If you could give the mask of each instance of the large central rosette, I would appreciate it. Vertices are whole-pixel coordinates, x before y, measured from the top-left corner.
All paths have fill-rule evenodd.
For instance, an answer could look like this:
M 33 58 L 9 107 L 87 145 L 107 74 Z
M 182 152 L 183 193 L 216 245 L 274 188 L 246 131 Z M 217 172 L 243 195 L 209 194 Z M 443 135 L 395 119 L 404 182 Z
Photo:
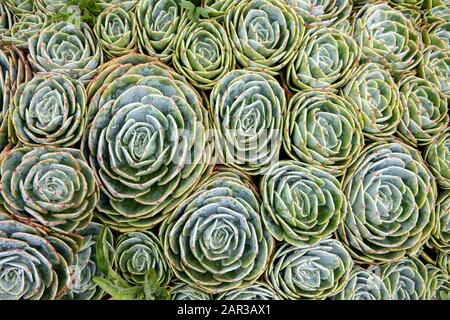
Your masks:
M 260 201 L 254 187 L 246 176 L 233 169 L 222 169 L 214 175 L 193 195 L 181 204 L 178 208 L 162 225 L 161 232 L 165 253 L 174 272 L 179 279 L 213 294 L 236 288 L 240 288 L 250 284 L 257 280 L 267 266 L 274 244 L 272 238 L 263 225 L 260 215 Z
M 349 202 L 348 211 L 343 223 L 338 229 L 340 237 L 351 253 L 355 261 L 367 263 L 375 263 L 395 261 L 401 259 L 406 254 L 412 255 L 418 252 L 421 246 L 428 240 L 435 222 L 436 183 L 418 151 L 399 142 L 394 141 L 386 143 L 376 143 L 369 145 L 360 158 L 347 170 L 343 183 L 343 190 Z
M 103 66 L 100 72 L 88 89 L 88 95 L 92 98 L 90 104 L 90 117 L 92 124 L 88 128 L 82 142 L 82 150 L 94 170 L 101 185 L 101 197 L 98 207 L 100 220 L 115 229 L 125 231 L 149 228 L 163 220 L 169 212 L 191 192 L 204 176 L 209 175 L 213 162 L 211 161 L 214 145 L 208 141 L 209 120 L 200 98 L 196 91 L 180 76 L 164 64 L 153 58 L 137 54 L 132 54 L 111 61 Z

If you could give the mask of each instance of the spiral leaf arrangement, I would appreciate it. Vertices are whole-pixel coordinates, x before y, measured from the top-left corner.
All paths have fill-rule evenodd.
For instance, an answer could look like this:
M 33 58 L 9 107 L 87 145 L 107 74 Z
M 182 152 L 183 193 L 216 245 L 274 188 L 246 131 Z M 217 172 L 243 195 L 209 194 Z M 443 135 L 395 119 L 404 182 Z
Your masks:
M 447 0 L 0 0 L 0 300 L 446 300 L 450 299 L 450 10 Z

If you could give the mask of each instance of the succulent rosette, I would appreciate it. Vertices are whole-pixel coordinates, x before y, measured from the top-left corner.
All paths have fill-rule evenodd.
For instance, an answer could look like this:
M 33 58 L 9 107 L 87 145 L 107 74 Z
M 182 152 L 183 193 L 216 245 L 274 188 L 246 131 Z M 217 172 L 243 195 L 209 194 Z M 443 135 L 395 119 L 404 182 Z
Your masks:
M 255 175 L 266 171 L 271 164 L 277 160 L 281 146 L 283 119 L 287 105 L 284 91 L 276 79 L 265 73 L 247 70 L 233 70 L 222 78 L 214 87 L 210 96 L 210 114 L 213 121 L 217 145 L 217 151 L 221 160 L 225 164 L 239 169 L 249 174 Z
M 35 0 L 34 3 L 35 7 L 41 12 L 48 16 L 51 16 L 60 13 L 64 12 L 68 7 L 68 0 Z
M 257 300 L 261 301 L 268 300 L 282 300 L 279 296 L 271 287 L 266 284 L 257 282 L 250 286 L 242 288 L 237 288 L 223 293 L 217 297 L 217 300 Z
M 391 300 L 390 293 L 380 277 L 374 272 L 362 268 L 356 265 L 351 271 L 349 279 L 344 288 L 344 289 L 334 296 L 333 299 L 338 300 Z
M 308 31 L 303 41 L 292 62 L 287 67 L 285 76 L 288 87 L 295 92 L 297 92 L 307 89 L 338 88 L 347 82 L 349 76 L 354 70 L 358 64 L 361 52 L 355 40 L 350 36 L 334 28 L 315 28 Z
M 297 15 L 293 9 L 288 6 L 281 0 L 252 0 L 248 1 L 234 2 L 227 8 L 224 18 L 224 22 L 237 62 L 243 67 L 253 70 L 266 72 L 272 75 L 278 74 L 292 59 L 299 47 L 304 33 L 304 29 L 303 20 Z
M 374 269 L 376 273 L 380 276 L 387 288 L 393 300 L 425 300 L 427 296 L 427 292 L 428 274 L 425 265 L 418 259 L 414 257 L 410 257 L 399 261 L 386 264 Z
M 336 24 L 349 17 L 351 13 L 352 7 L 351 0 L 283 0 L 287 5 L 295 10 L 295 11 L 303 20 L 307 28 L 314 27 L 325 27 Z
M 71 273 L 70 266 L 74 264 L 75 256 L 81 246 L 82 238 L 75 235 L 65 235 L 49 232 L 49 230 L 30 222 L 24 223 L 13 220 L 6 214 L 0 212 L 0 259 L 1 263 L 0 274 L 0 300 L 47 300 L 58 299 L 69 289 Z
M 86 23 L 82 23 L 78 26 L 63 21 L 51 24 L 40 32 L 31 37 L 28 42 L 30 53 L 28 57 L 33 67 L 36 71 L 61 73 L 73 79 L 80 80 L 83 84 L 87 84 L 94 76 L 98 67 L 103 61 L 102 53 L 99 46 L 94 40 L 94 36 L 90 28 Z
M 203 184 L 195 193 L 182 203 L 178 207 L 162 224 L 160 235 L 166 256 L 177 278 L 192 286 L 197 287 L 209 293 L 214 294 L 249 285 L 255 282 L 261 275 L 267 267 L 274 245 L 273 239 L 264 227 L 260 214 L 260 202 L 256 189 L 248 177 L 236 170 L 229 169 L 220 169 Z
M 418 73 L 420 77 L 428 80 L 434 83 L 445 96 L 450 100 L 450 52 L 447 50 L 442 50 L 435 46 L 429 46 L 424 52 L 422 62 L 418 69 Z
M 95 35 L 105 55 L 111 58 L 122 56 L 137 50 L 138 35 L 136 18 L 134 13 L 125 11 L 121 6 L 113 6 L 101 13 L 97 18 L 94 30 Z
M 413 27 L 417 30 L 418 30 L 422 27 L 423 21 L 423 16 L 421 11 L 416 8 L 409 6 L 406 4 L 395 4 L 391 3 L 392 7 L 396 10 L 402 13 L 411 23 Z
M 427 286 L 427 293 L 426 300 L 450 300 L 450 276 L 434 266 L 430 265 L 426 265 L 428 275 L 427 278 L 428 279 Z
M 53 73 L 43 73 L 36 75 L 33 79 L 28 82 L 23 84 L 18 88 L 13 100 L 10 113 L 11 126 L 10 130 L 15 136 L 10 138 L 13 141 L 19 140 L 22 144 L 32 146 L 57 146 L 68 147 L 77 143 L 82 137 L 86 124 L 87 119 L 86 92 L 82 83 L 77 80 L 73 80 L 61 74 Z
M 168 63 L 171 61 L 174 50 L 176 38 L 176 33 L 183 30 L 186 20 L 184 13 L 184 9 L 180 6 L 178 2 L 174 0 L 142 0 L 137 4 L 136 11 L 136 15 L 138 24 L 139 38 L 139 45 L 142 52 Z
M 40 12 L 34 12 L 36 13 L 23 15 L 11 28 L 2 35 L 0 35 L 0 41 L 7 43 L 12 44 L 22 49 L 28 49 L 28 39 L 45 28 L 48 24 L 48 20 L 47 16 Z
M 239 3 L 242 0 L 204 0 L 205 6 L 208 10 L 208 14 L 210 18 L 218 19 L 218 20 L 222 19 L 226 11 L 231 5 Z
M 19 18 L 25 15 L 30 14 L 34 14 L 35 7 L 34 4 L 33 0 L 2 0 L 5 4 L 15 16 Z
M 352 34 L 352 24 L 350 18 L 339 21 L 335 25 L 334 23 L 331 27 L 347 35 L 351 36 Z
M 417 150 L 396 141 L 378 142 L 367 146 L 357 161 L 351 166 L 347 170 L 343 180 L 343 191 L 349 203 L 344 223 L 339 226 L 339 236 L 351 254 L 355 262 L 371 264 L 390 262 L 402 259 L 406 254 L 414 255 L 429 238 L 435 223 L 435 210 L 437 191 L 436 182 Z
M 439 186 L 444 189 L 450 189 L 450 130 L 447 129 L 430 144 L 425 151 L 424 156 L 425 159 L 429 165 L 431 170 L 433 174 L 436 178 Z
M 0 114 L 0 151 L 3 150 L 8 143 L 8 126 L 11 101 L 18 87 L 23 83 L 25 83 L 33 77 L 31 68 L 24 54 L 14 46 L 4 45 L 0 48 L 0 101 L 1 105 Z
M 389 0 L 389 3 L 394 6 L 399 5 L 403 6 L 416 10 L 418 10 L 422 8 L 424 1 L 425 0 Z
M 404 111 L 403 116 L 399 124 L 397 132 L 400 137 L 406 142 L 414 146 L 414 147 L 427 145 L 433 142 L 449 125 L 449 119 L 447 103 L 447 99 L 434 84 L 426 80 L 413 76 L 403 78 L 399 85 L 400 97 L 400 102 Z
M 96 0 L 95 3 L 101 10 L 106 10 L 116 6 L 122 8 L 126 11 L 131 11 L 136 5 L 139 1 L 140 0 Z
M 70 284 L 67 291 L 60 299 L 67 300 L 99 300 L 106 294 L 93 280 L 94 277 L 105 277 L 97 267 L 97 262 L 96 245 L 102 229 L 102 224 L 91 222 L 88 226 L 76 233 L 84 239 L 80 249 L 76 255 L 72 266 L 70 266 L 72 275 Z M 109 245 L 110 245 L 108 249 L 112 252 L 113 235 L 108 229 L 106 236 Z
M 117 268 L 126 281 L 130 283 L 140 285 L 144 284 L 148 270 L 153 269 L 156 274 L 157 280 L 160 285 L 167 285 L 171 278 L 171 272 L 165 259 L 159 239 L 151 231 L 142 231 L 140 232 L 129 232 L 122 234 L 118 237 L 115 249 L 115 253 L 117 257 Z
M 279 241 L 284 241 L 297 246 L 312 246 L 331 235 L 342 221 L 346 211 L 346 201 L 344 195 L 340 189 L 340 182 L 330 174 L 320 168 L 294 161 L 280 161 L 273 165 L 262 178 L 260 187 L 263 200 L 262 216 L 265 224 L 271 234 Z
M 212 89 L 216 83 L 230 71 L 234 69 L 235 63 L 233 52 L 224 28 L 219 23 L 214 20 L 202 20 L 198 22 L 191 21 L 181 30 L 177 36 L 173 59 L 173 63 L 175 68 L 178 72 L 186 77 L 188 81 L 198 88 L 205 90 Z
M 403 114 L 402 106 L 400 103 L 398 87 L 396 83 L 388 71 L 380 65 L 373 63 L 367 63 L 360 66 L 350 77 L 347 84 L 342 89 L 342 95 L 349 98 L 358 108 L 359 114 L 363 121 L 363 131 L 366 136 L 373 140 L 383 140 L 393 135 L 396 131 Z
M 353 262 L 349 254 L 339 241 L 332 239 L 325 239 L 313 246 L 301 246 L 299 247 L 288 244 L 282 245 L 276 252 L 266 272 L 266 278 L 274 290 L 281 296 L 286 299 L 294 300 L 303 299 L 324 299 L 332 296 L 341 291 L 348 281 L 353 264 Z
M 330 91 L 316 89 L 297 93 L 289 102 L 283 134 L 284 149 L 291 158 L 316 166 L 336 176 L 342 175 L 344 170 L 354 161 L 364 146 L 364 137 L 362 131 L 362 119 L 356 110 L 356 106 L 346 99 L 339 96 Z
M 447 248 L 440 251 L 437 259 L 437 263 L 438 267 L 448 275 L 450 275 L 450 249 Z
M 424 17 L 426 22 L 429 23 L 433 23 L 438 21 L 443 22 L 449 22 L 450 20 L 450 9 L 448 4 L 444 4 L 440 5 L 434 6 L 430 9 L 425 11 Z
M 93 211 L 98 200 L 98 188 L 93 172 L 88 166 L 79 150 L 66 148 L 44 147 L 33 148 L 19 146 L 8 152 L 4 157 L 0 167 L 1 200 L 3 205 L 15 218 L 25 221 L 33 220 L 60 233 L 68 233 L 76 230 L 80 230 L 87 226 L 91 220 Z
M 433 24 L 428 28 L 424 29 L 423 35 L 428 45 L 435 46 L 445 51 L 450 51 L 450 21 L 442 23 L 438 22 Z
M 389 6 L 388 4 L 382 2 L 377 4 L 368 3 L 356 14 L 354 22 L 353 35 L 362 51 L 362 62 L 374 62 L 385 66 L 394 76 L 414 74 L 416 67 L 420 61 L 422 54 L 422 43 L 419 35 L 410 22 L 401 12 Z
M 3 2 L 0 2 L 0 36 L 11 28 L 14 22 L 14 20 L 13 16 L 10 12 L 9 10 Z
M 96 77 L 90 84 L 88 91 L 90 101 L 88 118 L 91 124 L 87 129 L 82 142 L 83 153 L 93 169 L 101 187 L 101 196 L 97 208 L 99 212 L 96 216 L 105 224 L 121 232 L 148 229 L 162 221 L 210 173 L 214 164 L 213 154 L 214 144 L 210 139 L 210 127 L 206 110 L 198 93 L 186 82 L 185 78 L 177 74 L 171 68 L 151 57 L 138 54 L 130 54 L 104 64 Z
M 436 247 L 440 249 L 450 248 L 450 191 L 446 191 L 441 193 L 438 199 L 436 209 L 436 223 L 432 234 L 431 241 L 432 246 Z
M 212 300 L 212 296 L 207 293 L 195 287 L 187 285 L 187 284 L 181 282 L 177 282 L 179 283 L 174 284 L 172 288 L 170 290 L 171 300 Z

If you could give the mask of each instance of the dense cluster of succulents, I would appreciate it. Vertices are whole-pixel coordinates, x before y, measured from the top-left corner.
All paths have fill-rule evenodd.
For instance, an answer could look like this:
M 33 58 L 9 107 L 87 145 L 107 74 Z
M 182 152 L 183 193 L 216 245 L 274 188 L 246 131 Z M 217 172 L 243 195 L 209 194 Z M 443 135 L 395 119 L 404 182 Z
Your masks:
M 0 0 L 0 300 L 97 300 L 101 299 L 174 300 L 450 300 L 450 10 L 448 1 L 399 0 Z

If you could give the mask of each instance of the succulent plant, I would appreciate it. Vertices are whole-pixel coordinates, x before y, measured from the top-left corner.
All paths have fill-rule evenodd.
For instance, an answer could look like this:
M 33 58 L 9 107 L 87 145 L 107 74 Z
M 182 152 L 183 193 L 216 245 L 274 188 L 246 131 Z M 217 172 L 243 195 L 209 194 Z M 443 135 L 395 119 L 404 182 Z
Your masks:
M 432 234 L 431 241 L 432 245 L 440 249 L 450 248 L 450 192 L 448 191 L 442 193 L 438 199 L 436 207 L 436 223 Z
M 62 74 L 52 73 L 42 73 L 35 76 L 32 80 L 19 86 L 13 100 L 10 112 L 11 122 L 10 130 L 14 136 L 9 139 L 14 142 L 17 140 L 25 145 L 34 146 L 60 146 L 67 147 L 72 146 L 80 140 L 86 126 L 87 115 L 86 96 L 86 92 L 81 82 L 77 80 L 72 80 Z
M 394 9 L 402 13 L 411 23 L 413 27 L 417 30 L 418 30 L 422 27 L 423 21 L 423 16 L 421 11 L 417 10 L 417 8 L 412 7 L 406 4 L 398 4 L 390 3 Z
M 263 225 L 260 215 L 260 201 L 255 188 L 248 177 L 234 169 L 220 169 L 203 184 L 195 193 L 182 203 L 178 207 L 163 223 L 160 232 L 165 254 L 177 278 L 192 286 L 197 287 L 209 293 L 214 294 L 237 288 L 242 288 L 251 284 L 259 278 L 266 268 L 273 250 L 274 241 Z
M 93 280 L 93 276 L 102 277 L 104 276 L 97 267 L 96 250 L 97 239 L 101 234 L 102 225 L 91 221 L 88 226 L 76 233 L 83 237 L 83 243 L 74 260 L 71 271 L 72 275 L 70 284 L 67 291 L 61 298 L 63 300 L 99 300 L 106 294 Z M 111 245 L 109 249 L 112 253 L 113 247 L 112 249 L 113 236 L 111 232 L 107 232 L 106 236 Z
M 0 300 L 24 299 L 37 300 L 303 300 L 450 300 L 450 7 L 449 0 L 0 0 Z
M 205 8 L 209 9 L 209 17 L 212 18 L 216 19 L 221 20 L 225 14 L 226 10 L 232 5 L 237 4 L 241 1 L 239 0 L 204 0 Z
M 428 80 L 434 83 L 447 98 L 450 99 L 450 52 L 447 50 L 442 50 L 435 46 L 429 46 L 424 52 L 422 62 L 418 69 L 418 73 L 420 77 Z
M 123 278 L 131 284 L 144 284 L 147 273 L 149 269 L 155 270 L 159 285 L 167 285 L 171 278 L 171 272 L 165 259 L 159 239 L 151 231 L 143 231 L 141 232 L 130 232 L 121 234 L 118 238 L 115 248 L 115 253 L 117 257 L 117 267 Z
M 28 43 L 30 52 L 29 59 L 33 67 L 36 71 L 61 73 L 73 79 L 80 80 L 83 84 L 87 84 L 94 76 L 98 67 L 103 61 L 102 53 L 98 45 L 94 40 L 94 36 L 89 26 L 84 22 L 79 26 L 63 21 L 61 22 L 53 23 L 29 39 Z
M 198 22 L 191 21 L 181 30 L 177 36 L 173 59 L 173 63 L 176 70 L 187 78 L 195 87 L 205 90 L 212 89 L 216 83 L 230 71 L 234 69 L 235 64 L 235 60 L 232 49 L 224 28 L 217 22 L 213 20 L 202 20 Z
M 440 251 L 438 256 L 437 263 L 438 267 L 448 275 L 450 275 L 450 249 L 447 248 Z
M 137 50 L 138 32 L 136 18 L 134 13 L 125 11 L 121 6 L 113 6 L 102 12 L 97 18 L 94 30 L 95 35 L 105 55 L 111 58 L 123 56 Z
M 256 283 L 250 286 L 242 288 L 238 288 L 225 292 L 218 296 L 217 300 L 260 300 L 258 301 L 267 300 L 281 300 L 277 293 L 269 286 L 267 284 L 261 283 L 256 282 Z
M 450 300 L 450 276 L 434 266 L 430 265 L 426 265 L 427 271 L 427 293 L 426 300 Z
M 23 223 L 14 220 L 4 213 L 0 213 L 0 257 L 1 261 L 0 276 L 0 300 L 50 300 L 60 298 L 66 291 L 70 283 L 71 272 L 70 267 L 74 264 L 75 254 L 81 246 L 82 238 L 75 235 L 65 235 L 49 232 L 49 230 L 31 222 Z
M 400 102 L 404 111 L 402 119 L 399 124 L 397 132 L 402 139 L 415 147 L 428 145 L 433 142 L 440 133 L 444 131 L 449 125 L 449 120 L 447 104 L 447 99 L 434 84 L 426 80 L 413 76 L 403 78 L 399 85 L 400 97 Z
M 273 236 L 279 241 L 284 241 L 297 246 L 311 246 L 328 237 L 334 232 L 342 221 L 346 211 L 347 204 L 340 187 L 340 182 L 330 174 L 319 168 L 294 161 L 280 161 L 273 165 L 262 178 L 260 187 L 263 200 L 262 216 L 266 227 Z
M 352 24 L 350 18 L 346 19 L 344 19 L 332 25 L 331 27 L 339 31 L 344 34 L 351 36 L 353 32 L 352 31 Z
M 119 7 L 123 9 L 128 12 L 130 12 L 136 5 L 139 1 L 140 0 L 95 0 L 96 5 L 102 10 L 106 10 L 111 8 L 114 7 Z
M 442 5 L 434 6 L 434 7 L 430 9 L 425 11 L 424 18 L 427 23 L 433 23 L 438 21 L 445 22 L 449 22 L 450 20 L 450 9 L 447 3 L 447 5 Z
M 330 1 L 318 0 L 283 0 L 287 5 L 295 10 L 295 11 L 303 20 L 307 28 L 318 27 L 325 27 L 337 24 L 350 16 L 352 8 L 352 2 L 348 0 L 334 0 Z
M 347 169 L 343 182 L 343 191 L 349 202 L 348 211 L 343 223 L 339 227 L 339 237 L 343 242 L 356 262 L 371 264 L 401 260 L 406 254 L 414 255 L 429 238 L 435 222 L 435 208 L 437 192 L 435 180 L 425 164 L 418 151 L 397 141 L 373 143 L 367 146 L 358 160 Z
M 227 8 L 224 19 L 224 23 L 237 61 L 242 67 L 257 71 L 263 71 L 273 75 L 278 74 L 282 68 L 288 65 L 299 47 L 304 33 L 303 20 L 288 6 L 280 0 L 251 0 L 247 1 L 234 2 Z
M 341 291 L 349 280 L 350 272 L 353 266 L 353 262 L 349 254 L 339 241 L 332 239 L 325 239 L 313 246 L 301 246 L 299 247 L 288 244 L 284 244 L 276 251 L 266 272 L 266 277 L 268 281 L 278 294 L 284 298 L 293 300 L 302 299 L 324 299 L 332 296 Z
M 205 292 L 195 287 L 191 286 L 190 286 L 181 282 L 177 282 L 179 283 L 174 284 L 172 288 L 170 290 L 171 300 L 212 300 L 212 296 Z
M 17 22 L 2 35 L 0 35 L 0 41 L 4 43 L 12 44 L 21 49 L 28 49 L 28 39 L 45 28 L 48 24 L 48 20 L 47 16 L 40 12 L 35 12 L 37 13 L 23 15 Z
M 415 69 L 420 61 L 422 54 L 422 43 L 419 35 L 410 22 L 400 11 L 394 9 L 385 3 L 381 2 L 376 4 L 368 3 L 356 14 L 354 22 L 353 35 L 362 51 L 362 62 L 374 62 L 384 65 L 396 78 L 400 75 L 405 76 L 415 73 Z
M 389 0 L 389 4 L 393 5 L 391 6 L 401 5 L 411 9 L 418 10 L 422 8 L 424 1 L 425 0 Z
M 316 166 L 336 176 L 342 175 L 344 170 L 356 159 L 364 145 L 364 137 L 362 131 L 362 120 L 356 106 L 346 99 L 339 96 L 330 91 L 316 89 L 298 93 L 290 100 L 286 117 L 283 134 L 284 149 L 291 158 Z
M 433 24 L 428 28 L 426 28 L 422 34 L 426 43 L 431 46 L 435 46 L 443 50 L 450 51 L 450 21 L 448 22 L 438 22 Z
M 148 229 L 162 221 L 211 171 L 214 163 L 213 156 L 214 143 L 209 141 L 209 124 L 207 113 L 197 92 L 180 76 L 164 64 L 151 57 L 138 54 L 130 54 L 104 64 L 94 80 L 89 84 L 88 93 L 90 102 L 88 119 L 92 122 L 88 127 L 82 142 L 83 153 L 93 169 L 101 187 L 101 196 L 97 208 L 99 212 L 97 216 L 104 224 L 122 232 Z
M 7 6 L 1 2 L 0 3 L 0 36 L 11 28 L 14 22 L 14 19 Z
M 425 265 L 418 259 L 414 257 L 410 257 L 399 261 L 383 265 L 374 269 L 376 273 L 380 276 L 387 288 L 393 300 L 425 300 L 427 296 L 427 292 L 428 274 Z
M 0 167 L 1 201 L 4 207 L 18 219 L 25 221 L 33 220 L 60 233 L 68 233 L 76 230 L 80 230 L 87 226 L 91 220 L 93 211 L 98 200 L 98 187 L 92 170 L 88 166 L 79 150 L 66 148 L 44 147 L 33 148 L 29 147 L 18 146 L 5 154 Z
M 165 62 L 170 62 L 174 51 L 176 37 L 176 33 L 183 29 L 186 22 L 183 8 L 174 0 L 142 0 L 137 4 L 136 11 L 136 15 L 138 23 L 139 39 L 139 44 L 142 52 L 154 57 L 158 58 Z
M 287 86 L 293 91 L 297 92 L 305 89 L 338 88 L 346 83 L 350 74 L 351 74 L 358 64 L 361 52 L 356 42 L 351 36 L 341 32 L 334 28 L 316 28 L 308 31 L 303 41 L 292 62 L 286 68 L 286 78 Z
M 249 174 L 254 175 L 264 172 L 278 157 L 281 146 L 283 118 L 286 111 L 286 98 L 283 89 L 275 78 L 265 73 L 247 70 L 233 70 L 222 78 L 214 87 L 210 96 L 210 114 L 213 121 L 219 158 L 227 165 L 232 166 Z
M 70 1 L 68 0 L 35 0 L 34 3 L 37 9 L 41 12 L 48 16 L 51 16 L 55 14 L 63 12 L 67 7 Z
M 359 114 L 363 121 L 363 131 L 366 136 L 372 140 L 383 140 L 393 135 L 396 131 L 403 114 L 402 106 L 400 103 L 398 87 L 396 83 L 389 72 L 380 65 L 368 62 L 362 65 L 351 75 L 347 83 L 342 89 L 342 95 L 351 100 L 358 108 Z
M 16 17 L 20 18 L 25 15 L 30 14 L 34 14 L 35 6 L 33 0 L 2 0 L 9 9 Z
M 333 299 L 338 300 L 391 300 L 390 293 L 380 277 L 374 272 L 362 268 L 356 265 L 351 271 L 349 279 L 344 288 L 344 289 L 334 296 Z
M 447 129 L 430 144 L 425 151 L 424 157 L 429 165 L 432 172 L 436 178 L 438 185 L 442 188 L 446 189 L 450 189 L 450 129 Z
M 32 71 L 24 54 L 14 46 L 2 45 L 0 48 L 0 101 L 1 105 L 0 114 L 0 152 L 8 145 L 8 125 L 11 101 L 18 87 L 23 83 L 25 83 L 32 78 Z

